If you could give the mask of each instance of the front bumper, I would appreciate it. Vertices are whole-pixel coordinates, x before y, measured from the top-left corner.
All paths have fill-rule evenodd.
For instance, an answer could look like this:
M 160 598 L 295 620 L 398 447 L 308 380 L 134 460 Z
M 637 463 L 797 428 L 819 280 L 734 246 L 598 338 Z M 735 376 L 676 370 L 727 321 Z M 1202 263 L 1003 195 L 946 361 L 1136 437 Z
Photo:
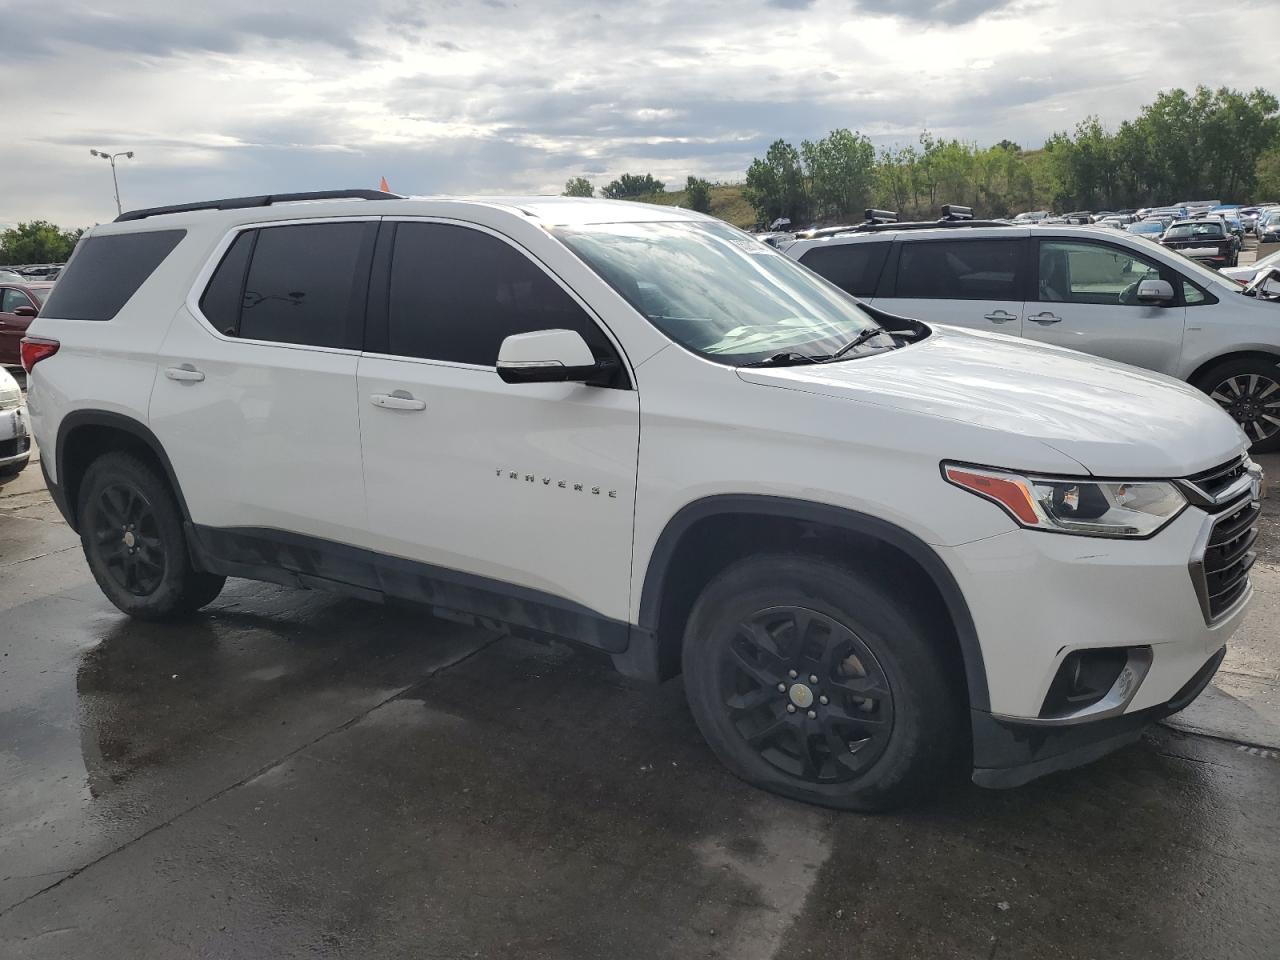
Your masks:
M 1050 773 L 1087 764 L 1138 739 L 1146 725 L 1184 709 L 1204 690 L 1216 672 L 1226 653 L 1225 645 L 1209 658 L 1174 697 L 1166 703 L 1088 723 L 1055 726 L 1021 722 L 980 711 L 972 711 L 973 743 L 973 781 L 980 786 L 991 788 L 1012 788 Z
M 1054 770 L 1082 764 L 1137 738 L 1145 724 L 1183 707 L 1208 683 L 1223 656 L 1227 642 L 1244 617 L 1253 591 L 1246 582 L 1221 610 L 1206 610 L 1198 590 L 1197 563 L 1215 525 L 1248 498 L 1220 512 L 1190 506 L 1155 536 L 1145 540 L 1116 540 L 1075 537 L 1022 529 L 939 551 L 967 600 L 982 651 L 990 707 L 972 712 L 975 782 L 1009 787 Z M 1067 717 L 1054 712 L 1049 694 L 1056 675 L 1073 653 L 1102 648 L 1125 648 L 1139 653 L 1138 669 L 1117 681 L 1118 693 Z
M 20 405 L 17 409 L 0 411 L 0 468 L 26 462 L 30 456 L 31 442 L 26 407 Z

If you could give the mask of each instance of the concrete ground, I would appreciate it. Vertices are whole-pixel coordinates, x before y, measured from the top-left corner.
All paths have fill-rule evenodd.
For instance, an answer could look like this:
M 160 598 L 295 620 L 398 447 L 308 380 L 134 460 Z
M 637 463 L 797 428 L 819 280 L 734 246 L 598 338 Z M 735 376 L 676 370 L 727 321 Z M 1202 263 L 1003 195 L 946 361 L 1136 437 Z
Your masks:
M 1280 490 L 1268 500 L 1254 606 L 1215 688 L 1174 721 L 1188 729 L 1152 728 L 1139 743 L 1094 764 L 1003 793 L 965 787 L 923 808 L 880 818 L 833 813 L 770 797 L 727 775 L 697 736 L 678 680 L 658 687 L 630 685 L 592 657 L 565 647 L 536 645 L 430 618 L 422 612 L 235 580 L 199 619 L 182 626 L 132 623 L 104 601 L 33 469 L 0 492 L 0 958 L 577 958 L 956 957 L 1003 958 L 1276 957 L 1280 940 L 1280 741 L 1267 706 L 1280 686 Z M 1243 715 L 1255 724 L 1246 735 L 1230 725 Z

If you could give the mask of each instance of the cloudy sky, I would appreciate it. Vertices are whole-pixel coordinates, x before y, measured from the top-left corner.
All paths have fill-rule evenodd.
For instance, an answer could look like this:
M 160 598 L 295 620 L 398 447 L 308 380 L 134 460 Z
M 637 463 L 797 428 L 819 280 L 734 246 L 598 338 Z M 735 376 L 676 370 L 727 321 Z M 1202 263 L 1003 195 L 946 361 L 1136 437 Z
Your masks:
M 1280 63 L 1268 47 L 1280 33 L 1280 0 L 1220 4 L 1211 0 L 604 0 L 363 0 L 224 0 L 197 4 L 190 0 L 0 0 L 0 100 L 8 123 L 0 154 L 0 225 L 39 217 L 76 227 L 114 216 L 109 167 L 88 149 L 136 150 L 135 160 L 121 160 L 121 190 L 126 208 L 242 194 L 375 185 L 385 175 L 394 191 L 412 193 L 557 193 L 569 176 L 584 175 L 601 185 L 624 171 L 649 171 L 672 184 L 691 174 L 739 181 L 747 164 L 778 136 L 798 142 L 841 126 L 862 130 L 880 144 L 913 141 L 922 127 L 986 144 L 1008 137 L 1028 146 L 1094 112 L 1110 125 L 1132 115 L 1160 89 L 1201 84 L 1280 89 Z

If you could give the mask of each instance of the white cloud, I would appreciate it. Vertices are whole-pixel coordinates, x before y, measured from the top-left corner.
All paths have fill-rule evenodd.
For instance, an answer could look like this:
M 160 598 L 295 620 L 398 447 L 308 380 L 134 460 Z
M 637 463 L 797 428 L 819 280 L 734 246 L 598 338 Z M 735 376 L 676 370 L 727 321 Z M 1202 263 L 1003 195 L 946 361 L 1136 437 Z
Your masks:
M 0 223 L 43 216 L 73 226 L 114 215 L 107 165 L 88 157 L 89 147 L 137 151 L 120 169 L 122 196 L 132 206 L 259 192 L 375 185 L 384 174 L 395 189 L 411 192 L 555 192 L 568 177 L 584 174 L 600 184 L 630 169 L 680 183 L 688 173 L 733 180 L 778 136 L 797 142 L 840 126 L 861 129 L 883 142 L 914 139 L 921 127 L 986 143 L 1007 137 L 1029 145 L 1093 112 L 1114 126 L 1170 86 L 1280 87 L 1280 65 L 1246 55 L 1238 37 L 1267 35 L 1280 26 L 1280 13 L 1271 3 L 1206 9 L 1198 0 L 1077 0 L 1070 5 L 1029 0 L 726 0 L 632 3 L 371 0 L 357 9 L 337 0 L 229 0 L 196 8 L 150 0 L 117 0 L 108 14 L 86 2 L 0 3 L 7 52 L 0 69 L 7 115 L 20 117 L 0 153 Z

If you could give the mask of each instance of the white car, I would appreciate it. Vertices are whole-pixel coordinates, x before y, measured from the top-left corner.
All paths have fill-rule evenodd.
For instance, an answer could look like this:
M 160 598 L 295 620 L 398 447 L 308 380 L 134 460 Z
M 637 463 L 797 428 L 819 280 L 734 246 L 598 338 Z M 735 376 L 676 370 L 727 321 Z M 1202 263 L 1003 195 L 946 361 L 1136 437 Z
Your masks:
M 0 366 L 0 483 L 13 479 L 27 466 L 30 455 L 30 440 L 27 410 L 20 387 L 12 375 Z
M 656 680 L 683 673 L 691 711 L 714 752 L 742 779 L 787 796 L 846 809 L 883 809 L 915 798 L 962 769 L 983 785 L 1007 786 L 1088 761 L 1136 737 L 1147 722 L 1183 707 L 1208 683 L 1249 603 L 1259 479 L 1240 428 L 1203 394 L 1174 381 L 1059 348 L 892 317 L 865 307 L 767 245 L 715 219 L 672 207 L 569 198 L 405 199 L 353 191 L 217 201 L 134 213 L 87 233 L 24 344 L 33 422 L 49 486 L 107 597 L 128 615 L 155 620 L 189 614 L 216 597 L 228 575 L 412 601 L 524 635 L 561 637 L 606 652 L 624 674 Z
M 1272 267 L 1280 267 L 1280 249 L 1270 254 L 1249 264 L 1235 267 L 1225 268 L 1220 271 L 1222 275 L 1236 281 L 1242 285 L 1247 285 L 1262 270 Z
M 839 235 L 777 244 L 779 249 L 866 302 L 891 313 L 1074 349 L 1152 370 L 1190 383 L 1214 398 L 1245 430 L 1258 453 L 1280 449 L 1280 318 L 1276 305 L 1240 295 L 1241 285 L 1173 250 L 1126 232 L 1058 224 L 1029 227 L 958 219 L 951 222 L 864 224 Z

